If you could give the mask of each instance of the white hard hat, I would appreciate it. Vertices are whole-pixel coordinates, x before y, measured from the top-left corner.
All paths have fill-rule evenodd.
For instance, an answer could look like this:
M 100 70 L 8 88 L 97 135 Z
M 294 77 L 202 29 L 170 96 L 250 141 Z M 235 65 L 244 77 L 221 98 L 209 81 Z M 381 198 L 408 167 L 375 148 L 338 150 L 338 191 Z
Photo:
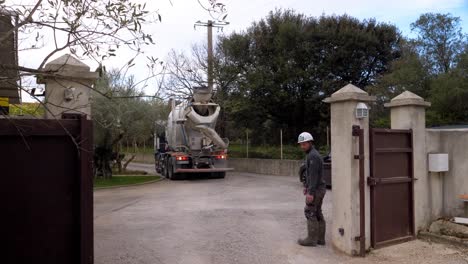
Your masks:
M 313 141 L 313 138 L 311 134 L 307 132 L 303 132 L 299 135 L 298 139 L 298 143 L 306 142 L 311 141 Z

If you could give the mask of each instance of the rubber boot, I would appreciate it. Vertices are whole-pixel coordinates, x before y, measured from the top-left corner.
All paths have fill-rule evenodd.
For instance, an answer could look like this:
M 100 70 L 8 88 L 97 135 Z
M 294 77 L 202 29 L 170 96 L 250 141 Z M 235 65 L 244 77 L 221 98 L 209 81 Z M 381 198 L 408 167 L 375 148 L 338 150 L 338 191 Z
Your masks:
M 326 222 L 323 220 L 322 220 L 318 222 L 318 239 L 317 244 L 320 245 L 324 245 L 326 244 L 325 241 L 326 226 Z
M 314 247 L 317 246 L 318 236 L 318 221 L 316 220 L 308 220 L 307 222 L 308 236 L 304 239 L 300 239 L 298 240 L 298 244 L 302 246 Z

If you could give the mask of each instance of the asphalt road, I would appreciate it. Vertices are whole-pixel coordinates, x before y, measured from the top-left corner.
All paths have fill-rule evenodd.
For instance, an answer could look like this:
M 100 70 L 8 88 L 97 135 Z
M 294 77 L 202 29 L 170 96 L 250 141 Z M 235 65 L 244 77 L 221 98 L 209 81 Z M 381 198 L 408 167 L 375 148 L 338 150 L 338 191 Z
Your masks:
M 336 252 L 331 248 L 330 243 L 325 247 L 305 248 L 296 244 L 297 237 L 305 235 L 305 220 L 303 214 L 303 203 L 302 188 L 295 177 L 266 176 L 244 173 L 229 173 L 226 179 L 177 181 L 173 182 L 165 180 L 161 182 L 139 186 L 95 191 L 95 264 L 176 263 L 243 263 L 247 264 L 262 263 L 397 263 L 467 263 L 465 254 L 458 249 L 436 244 L 415 241 L 375 251 L 365 259 L 349 257 Z M 331 193 L 327 192 L 324 203 L 324 213 L 329 224 L 331 220 Z M 153 165 L 135 165 L 131 168 L 137 167 L 152 171 Z M 331 230 L 329 229 L 326 236 L 328 242 Z

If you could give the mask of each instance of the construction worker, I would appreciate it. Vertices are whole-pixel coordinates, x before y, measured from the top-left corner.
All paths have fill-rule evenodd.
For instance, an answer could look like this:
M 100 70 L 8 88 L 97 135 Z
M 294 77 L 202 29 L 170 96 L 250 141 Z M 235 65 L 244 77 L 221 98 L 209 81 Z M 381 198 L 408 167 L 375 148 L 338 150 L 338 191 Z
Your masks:
M 325 245 L 325 237 L 326 225 L 322 210 L 322 204 L 326 191 L 326 186 L 322 176 L 322 159 L 319 153 L 314 147 L 312 134 L 303 131 L 298 138 L 298 143 L 303 151 L 306 153 L 305 163 L 306 169 L 306 176 L 304 192 L 306 205 L 305 206 L 304 211 L 307 222 L 308 236 L 304 239 L 299 239 L 298 243 L 303 246 L 309 246 L 313 247 L 317 245 Z

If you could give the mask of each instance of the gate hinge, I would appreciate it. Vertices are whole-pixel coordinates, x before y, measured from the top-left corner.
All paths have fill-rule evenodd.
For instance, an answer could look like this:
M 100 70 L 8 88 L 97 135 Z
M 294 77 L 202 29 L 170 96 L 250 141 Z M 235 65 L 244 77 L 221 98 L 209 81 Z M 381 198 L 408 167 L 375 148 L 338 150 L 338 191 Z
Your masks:
M 362 132 L 363 130 L 359 127 L 361 126 L 355 125 L 353 125 L 352 128 L 352 136 L 359 136 Z
M 374 186 L 378 184 L 379 180 L 377 178 L 369 177 L 367 179 L 367 184 L 370 186 Z
M 362 155 L 354 155 L 354 159 L 358 159 L 359 160 L 364 159 L 364 156 Z

